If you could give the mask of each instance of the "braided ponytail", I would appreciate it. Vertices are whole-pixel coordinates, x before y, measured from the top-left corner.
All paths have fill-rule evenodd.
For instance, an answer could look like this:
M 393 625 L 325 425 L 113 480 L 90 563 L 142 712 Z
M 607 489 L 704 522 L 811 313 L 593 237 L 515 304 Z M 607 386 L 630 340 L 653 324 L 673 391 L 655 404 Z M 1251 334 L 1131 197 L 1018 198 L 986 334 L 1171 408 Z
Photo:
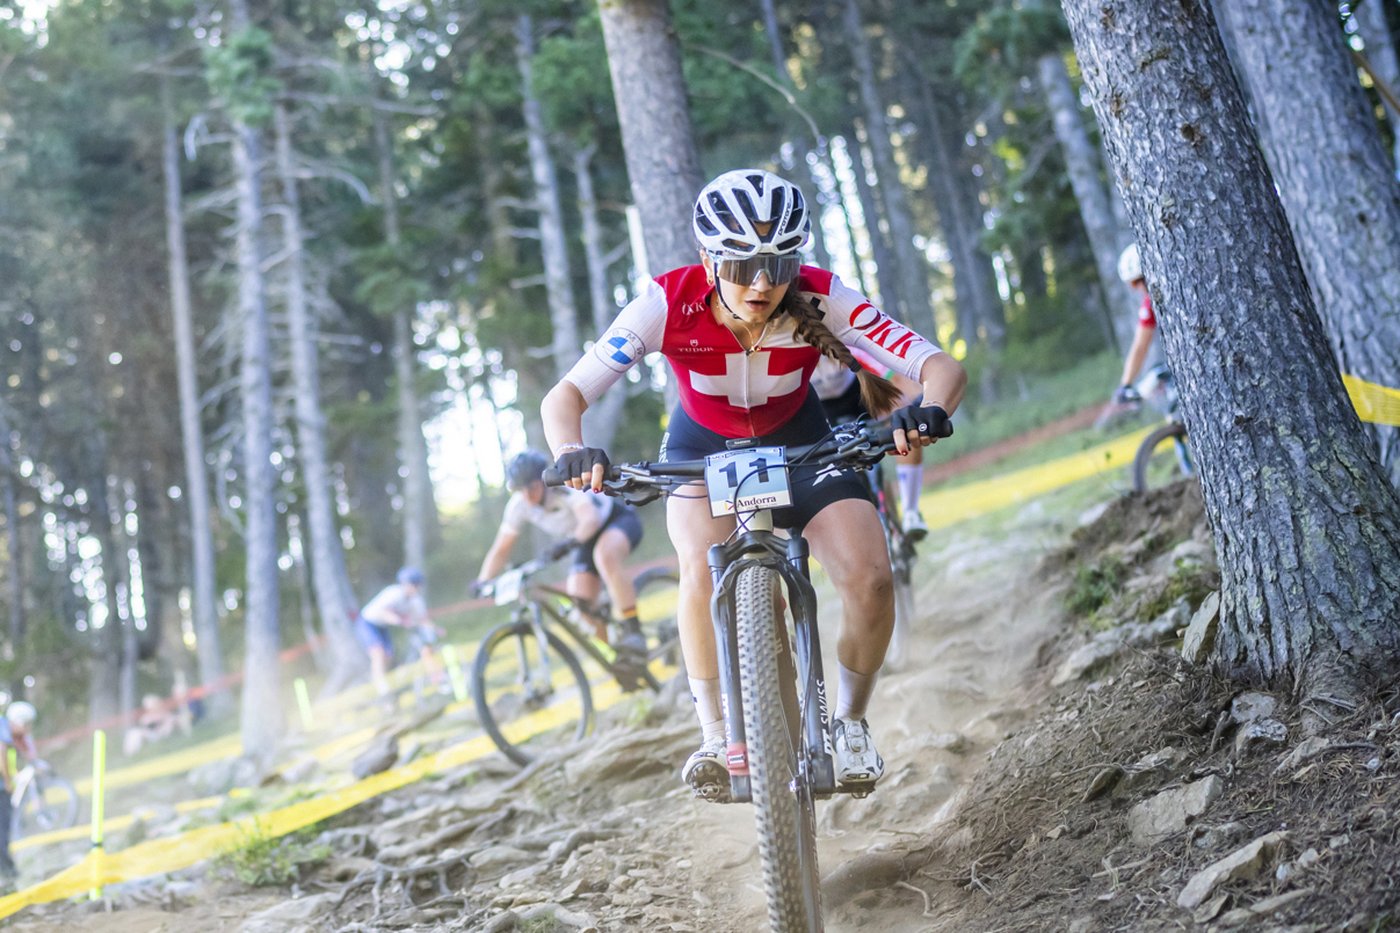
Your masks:
M 790 289 L 785 295 L 779 309 L 793 317 L 797 336 L 820 351 L 823 355 L 840 363 L 856 373 L 860 386 L 861 399 L 868 411 L 875 417 L 883 417 L 893 411 L 903 399 L 903 393 L 894 383 L 867 370 L 860 365 L 849 348 L 827 328 L 815 299 L 809 304 L 798 298 L 795 289 Z

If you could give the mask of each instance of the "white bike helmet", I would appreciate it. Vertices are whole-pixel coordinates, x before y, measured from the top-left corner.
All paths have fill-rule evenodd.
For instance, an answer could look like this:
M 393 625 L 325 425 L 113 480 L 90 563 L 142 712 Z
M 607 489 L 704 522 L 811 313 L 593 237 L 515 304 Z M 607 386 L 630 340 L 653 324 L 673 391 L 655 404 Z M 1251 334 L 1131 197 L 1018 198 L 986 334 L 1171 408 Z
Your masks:
M 763 255 L 780 255 L 793 253 L 805 243 L 810 233 L 810 220 L 805 199 L 799 188 L 775 174 L 759 169 L 741 169 L 724 173 L 707 184 L 698 195 L 693 215 L 693 229 L 702 249 L 716 259 L 740 259 Z M 759 234 L 758 224 L 772 224 L 765 233 Z
M 33 723 L 37 717 L 37 711 L 33 705 L 24 701 L 15 701 L 7 707 L 5 715 L 8 722 L 13 726 L 27 727 Z
M 1132 243 L 1123 250 L 1118 261 L 1118 274 L 1123 283 L 1130 284 L 1140 279 L 1144 278 L 1141 263 L 1138 247 L 1136 243 Z

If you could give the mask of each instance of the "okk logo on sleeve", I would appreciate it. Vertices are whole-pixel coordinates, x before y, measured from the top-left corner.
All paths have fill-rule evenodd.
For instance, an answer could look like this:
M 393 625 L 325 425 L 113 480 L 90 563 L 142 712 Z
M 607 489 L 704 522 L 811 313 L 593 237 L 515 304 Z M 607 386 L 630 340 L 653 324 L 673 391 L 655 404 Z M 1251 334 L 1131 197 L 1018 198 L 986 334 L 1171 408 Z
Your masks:
M 594 353 L 609 369 L 621 373 L 631 367 L 644 354 L 644 345 L 639 336 L 626 328 L 616 327 L 594 345 Z

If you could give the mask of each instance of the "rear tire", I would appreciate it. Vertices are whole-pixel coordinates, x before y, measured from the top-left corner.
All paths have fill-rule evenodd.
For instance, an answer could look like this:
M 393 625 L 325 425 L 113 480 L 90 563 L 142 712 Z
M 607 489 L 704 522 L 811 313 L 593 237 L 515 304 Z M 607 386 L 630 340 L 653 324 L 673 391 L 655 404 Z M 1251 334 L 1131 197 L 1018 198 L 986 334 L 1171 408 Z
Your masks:
M 1134 491 L 1141 493 L 1194 474 L 1194 467 L 1191 461 L 1187 442 L 1185 425 L 1177 421 L 1172 421 L 1162 425 L 1148 435 L 1140 445 L 1135 455 L 1133 466 Z
M 546 632 L 544 657 L 535 627 L 526 621 L 515 621 L 495 628 L 483 638 L 472 667 L 472 693 L 480 723 L 499 749 L 518 765 L 527 765 L 545 750 L 558 744 L 561 739 L 577 741 L 589 733 L 593 723 L 593 706 L 590 687 L 579 660 L 553 632 Z M 547 660 L 550 682 L 545 685 L 541 664 Z
M 637 598 L 638 619 L 648 645 L 648 661 L 662 660 L 666 665 L 677 666 L 680 662 L 677 614 L 679 579 L 677 571 L 663 567 L 654 567 L 643 571 L 633 580 Z
M 79 797 L 72 783 L 60 776 L 50 773 L 38 776 L 30 785 L 13 815 L 11 834 L 12 841 L 26 835 L 36 835 L 74 826 L 77 822 L 79 807 Z
M 790 722 L 788 710 L 798 709 L 791 665 L 779 663 L 784 640 L 779 636 L 779 626 L 786 624 L 776 611 L 779 595 L 777 574 L 767 567 L 755 566 L 740 571 L 736 589 L 736 612 L 739 661 L 752 796 L 771 929 L 785 933 L 821 931 L 820 878 L 817 862 L 814 803 L 810 790 L 799 780 L 800 722 Z

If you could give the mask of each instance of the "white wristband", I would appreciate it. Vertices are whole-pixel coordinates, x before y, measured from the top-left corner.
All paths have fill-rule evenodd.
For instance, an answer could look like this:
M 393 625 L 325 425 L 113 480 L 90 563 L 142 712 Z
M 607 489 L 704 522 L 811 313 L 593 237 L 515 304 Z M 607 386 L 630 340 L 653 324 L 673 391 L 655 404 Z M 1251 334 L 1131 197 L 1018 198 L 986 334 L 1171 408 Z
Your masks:
M 559 445 L 555 450 L 555 455 L 556 459 L 564 453 L 569 452 L 576 451 L 584 449 L 584 444 L 571 442 Z

